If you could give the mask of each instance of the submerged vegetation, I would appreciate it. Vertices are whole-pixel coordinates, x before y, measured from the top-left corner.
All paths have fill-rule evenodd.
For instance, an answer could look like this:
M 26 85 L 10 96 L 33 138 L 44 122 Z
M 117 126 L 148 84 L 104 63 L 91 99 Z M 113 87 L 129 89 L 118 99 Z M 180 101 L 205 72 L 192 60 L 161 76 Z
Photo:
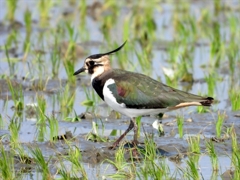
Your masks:
M 107 0 L 90 2 L 86 0 L 55 1 L 51 0 L 28 1 L 24 0 L 8 0 L 0 2 L 1 9 L 0 18 L 0 59 L 1 63 L 0 86 L 0 103 L 1 107 L 0 122 L 0 179 L 109 179 L 218 179 L 223 176 L 232 179 L 240 179 L 239 115 L 240 111 L 240 18 L 240 2 L 214 0 L 210 2 L 189 0 L 178 3 L 171 1 L 154 0 L 150 2 L 145 0 L 135 1 L 121 1 Z M 153 117 L 138 117 L 137 122 L 141 144 L 136 149 L 124 143 L 132 137 L 127 137 L 115 151 L 107 148 L 123 130 L 128 121 L 125 117 L 105 106 L 90 85 L 90 79 L 86 76 L 73 77 L 74 70 L 82 66 L 84 58 L 92 54 L 108 51 L 127 40 L 127 44 L 122 50 L 111 57 L 113 67 L 143 73 L 168 85 L 192 93 L 213 97 L 215 101 L 212 108 L 194 107 L 186 108 L 180 112 L 170 112 L 163 115 L 160 120 Z M 150 125 L 155 121 L 158 126 L 157 131 Z

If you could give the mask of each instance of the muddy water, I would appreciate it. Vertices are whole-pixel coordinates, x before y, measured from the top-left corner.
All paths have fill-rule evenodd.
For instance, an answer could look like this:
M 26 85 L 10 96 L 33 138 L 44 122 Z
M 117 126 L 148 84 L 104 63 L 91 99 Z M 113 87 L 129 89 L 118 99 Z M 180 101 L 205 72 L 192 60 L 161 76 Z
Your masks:
M 10 52 L 10 56 L 18 58 L 15 64 L 15 77 L 11 79 L 14 88 L 22 87 L 24 92 L 24 100 L 25 108 L 22 115 L 22 119 L 19 134 L 19 140 L 23 147 L 39 147 L 42 151 L 46 159 L 52 156 L 54 157 L 59 153 L 64 154 L 68 154 L 68 146 L 61 139 L 53 144 L 49 143 L 50 137 L 50 132 L 48 126 L 45 134 L 40 134 L 36 116 L 30 112 L 28 108 L 37 103 L 36 94 L 42 94 L 46 100 L 47 106 L 46 114 L 50 116 L 53 114 L 59 118 L 59 136 L 70 133 L 72 138 L 72 144 L 80 148 L 83 159 L 84 167 L 88 175 L 89 179 L 99 179 L 103 178 L 108 174 L 113 174 L 117 170 L 108 163 L 104 162 L 105 159 L 114 159 L 115 151 L 107 149 L 115 139 L 128 128 L 129 118 L 122 116 L 118 120 L 108 116 L 112 111 L 99 99 L 96 100 L 96 105 L 90 109 L 79 104 L 86 99 L 86 93 L 83 87 L 86 87 L 88 92 L 93 91 L 89 84 L 90 78 L 85 75 L 79 76 L 77 80 L 77 88 L 73 90 L 76 93 L 72 112 L 68 115 L 73 118 L 75 110 L 78 116 L 83 113 L 90 112 L 90 118 L 83 119 L 79 122 L 69 122 L 62 118 L 60 105 L 57 97 L 63 93 L 67 83 L 67 76 L 62 64 L 60 67 L 58 78 L 51 78 L 51 66 L 48 65 L 50 61 L 50 53 L 53 45 L 54 39 L 50 37 L 44 41 L 48 46 L 42 49 L 35 38 L 32 38 L 32 43 L 36 50 L 43 50 L 45 55 L 44 59 L 46 64 L 42 64 L 45 70 L 43 74 L 39 73 L 36 66 L 31 66 L 34 70 L 28 79 L 29 67 L 36 56 L 28 56 L 26 61 L 22 61 L 23 55 L 22 51 L 24 42 L 25 32 L 23 17 L 23 13 L 27 7 L 31 7 L 32 12 L 38 12 L 37 6 L 35 1 L 29 1 L 19 0 L 19 5 L 16 12 L 16 19 L 18 25 L 19 35 L 18 47 L 14 47 Z M 188 150 L 187 137 L 199 134 L 201 138 L 200 145 L 202 153 L 199 163 L 199 169 L 204 179 L 210 179 L 212 175 L 212 169 L 209 156 L 205 153 L 206 149 L 205 140 L 215 137 L 215 126 L 217 118 L 217 110 L 226 111 L 227 117 L 223 126 L 223 132 L 234 124 L 235 129 L 238 138 L 240 135 L 240 118 L 235 115 L 240 115 L 240 112 L 232 112 L 229 100 L 228 93 L 230 85 L 230 76 L 226 71 L 224 63 L 219 69 L 222 80 L 217 82 L 217 87 L 215 91 L 215 96 L 219 103 L 213 105 L 209 113 L 199 114 L 196 113 L 196 108 L 193 107 L 173 112 L 167 113 L 161 121 L 166 135 L 159 137 L 157 130 L 153 128 L 152 123 L 157 119 L 153 117 L 143 117 L 141 121 L 142 125 L 140 136 L 140 145 L 143 146 L 145 134 L 152 134 L 157 147 L 155 148 L 159 150 L 159 156 L 163 156 L 169 166 L 172 174 L 180 165 L 174 161 L 175 157 L 181 155 L 182 159 L 180 166 L 185 167 L 187 158 L 186 153 Z M 166 42 L 173 40 L 173 27 L 169 26 L 174 8 L 172 4 L 162 4 L 163 11 L 155 13 L 157 28 L 157 34 L 162 34 L 158 41 L 154 45 L 152 67 L 150 74 L 153 78 L 159 78 L 165 83 L 165 78 L 163 74 L 162 67 L 168 67 L 166 51 L 162 50 L 167 48 Z M 195 49 L 193 59 L 193 77 L 195 81 L 192 86 L 189 92 L 198 94 L 200 91 L 207 95 L 207 85 L 204 80 L 205 73 L 200 65 L 208 64 L 210 47 L 208 42 L 203 41 Z M 0 80 L 0 104 L 2 120 L 1 124 L 0 137 L 11 134 L 9 130 L 9 122 L 15 112 L 13 108 L 14 103 L 11 99 L 11 95 L 6 80 Z M 103 49 L 107 49 L 104 43 L 104 38 L 100 30 L 100 23 L 87 16 L 87 28 L 89 29 L 90 39 L 82 44 L 82 38 L 76 39 L 84 49 L 87 57 L 89 54 L 98 53 Z M 218 154 L 221 170 L 220 174 L 231 168 L 231 142 L 230 138 L 226 138 L 223 142 L 216 142 L 215 146 Z M 50 26 L 45 29 L 50 30 L 56 26 L 55 17 L 59 17 L 65 12 L 71 12 L 77 9 L 62 1 L 61 6 L 54 6 L 51 12 L 50 20 Z M 20 172 L 24 179 L 38 179 L 42 175 L 37 170 L 36 166 L 30 167 L 20 163 L 16 163 L 16 170 Z M 89 132 L 93 132 L 92 122 L 95 122 L 99 128 L 98 132 L 100 136 L 108 138 L 109 142 L 94 142 L 86 139 Z M 0 25 L 0 45 L 3 47 L 9 35 L 9 30 L 12 26 L 8 23 L 4 23 Z M 10 76 L 9 68 L 3 48 L 0 49 L 1 75 Z M 176 115 L 184 115 L 184 138 L 179 138 L 178 130 L 176 120 Z M 33 33 L 36 35 L 45 31 L 38 26 L 39 13 L 33 13 Z M 209 6 L 210 5 L 195 1 L 191 5 L 191 10 L 197 17 L 200 12 L 200 8 Z M 0 1 L 0 21 L 5 22 L 4 19 L 7 10 L 5 1 Z M 113 28 L 115 35 L 113 40 L 121 44 L 122 40 L 115 37 L 121 37 L 122 32 L 120 28 Z M 57 168 L 60 164 L 57 159 L 53 159 L 50 168 L 52 174 L 56 173 Z M 78 61 L 75 65 L 76 69 L 82 66 L 84 58 L 81 53 L 75 53 L 79 56 Z M 6 136 L 2 140 L 7 152 L 10 147 L 9 138 Z M 124 10 L 122 10 L 120 18 L 116 27 L 120 27 L 122 23 L 124 15 Z M 38 85 L 43 78 L 45 86 L 44 90 L 38 89 Z M 76 15 L 72 20 L 74 27 L 80 25 Z M 132 139 L 133 132 L 130 132 L 125 139 L 124 143 Z M 137 64 L 137 57 L 133 56 L 131 60 L 133 64 Z M 114 136 L 109 136 L 114 129 L 118 133 Z M 137 65 L 134 71 L 142 72 Z M 179 89 L 184 89 L 183 85 L 179 83 Z M 227 34 L 229 31 L 223 27 Z M 87 2 L 91 4 L 92 0 Z M 63 163 L 70 164 L 67 161 Z

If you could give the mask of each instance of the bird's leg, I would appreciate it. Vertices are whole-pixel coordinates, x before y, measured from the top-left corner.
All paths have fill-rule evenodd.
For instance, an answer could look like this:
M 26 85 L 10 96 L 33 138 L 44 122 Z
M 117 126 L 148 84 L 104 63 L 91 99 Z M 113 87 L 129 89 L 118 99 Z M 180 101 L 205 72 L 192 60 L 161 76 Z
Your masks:
M 115 149 L 115 148 L 119 143 L 126 135 L 131 129 L 135 128 L 135 126 L 136 122 L 133 122 L 131 119 L 129 126 L 125 132 L 116 140 L 110 148 L 111 149 Z M 135 135 L 135 131 L 134 129 L 134 133 Z M 134 138 L 135 140 L 135 137 Z
M 134 134 L 133 145 L 136 146 L 137 146 L 138 142 L 137 138 L 138 140 L 138 127 L 136 123 L 136 119 L 134 118 L 132 119 L 134 126 Z

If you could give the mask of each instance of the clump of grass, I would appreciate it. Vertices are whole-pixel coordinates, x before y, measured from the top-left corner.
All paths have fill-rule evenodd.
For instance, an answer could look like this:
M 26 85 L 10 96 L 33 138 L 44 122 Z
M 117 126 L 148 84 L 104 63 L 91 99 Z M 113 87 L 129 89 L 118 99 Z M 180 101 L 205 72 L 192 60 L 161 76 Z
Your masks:
M 86 171 L 81 163 L 82 161 L 82 156 L 80 151 L 78 147 L 74 146 L 74 147 L 69 146 L 69 149 L 68 156 L 65 158 L 72 163 L 72 167 L 71 170 L 73 173 L 73 174 L 77 173 L 81 173 L 82 177 L 82 179 L 88 179 Z
M 213 22 L 212 35 L 212 40 L 210 48 L 211 48 L 210 53 L 211 58 L 212 62 L 212 67 L 219 68 L 220 64 L 220 60 L 222 59 L 224 47 L 224 44 L 222 43 L 222 39 L 220 31 L 220 23 L 216 21 Z
M 176 117 L 178 127 L 179 137 L 182 138 L 183 136 L 183 131 L 184 117 L 179 115 Z
M 140 53 L 136 51 L 135 50 L 136 54 L 136 55 L 138 59 L 138 64 L 139 62 L 143 73 L 147 75 L 151 75 L 152 69 L 151 57 L 150 56 L 144 48 L 142 51 L 142 53 Z
M 223 113 L 222 114 L 219 110 L 218 115 L 218 116 L 216 124 L 216 137 L 219 138 L 221 137 L 222 127 L 224 121 L 226 116 L 225 112 Z
M 155 39 L 155 33 L 157 28 L 155 20 L 153 16 L 155 8 L 155 3 L 153 3 L 146 5 L 144 1 L 140 1 L 139 3 L 133 4 L 132 11 L 131 22 L 130 22 L 133 28 L 133 32 L 132 32 L 135 38 L 139 43 L 144 50 L 145 48 L 146 53 L 148 54 L 152 54 L 152 43 L 148 43 L 151 42 Z
M 136 118 L 136 123 L 138 128 L 137 137 L 141 136 L 140 135 L 141 125 L 141 118 L 143 117 L 139 116 Z
M 14 148 L 18 147 L 19 145 L 19 132 L 21 125 L 21 120 L 20 122 L 19 118 L 17 118 L 13 117 L 10 121 L 9 128 L 9 130 L 11 134 L 10 138 L 11 144 Z
M 24 108 L 24 97 L 22 87 L 20 86 L 17 88 L 13 87 L 12 81 L 9 79 L 7 79 L 7 81 L 8 87 L 11 93 L 12 98 L 14 102 L 14 107 L 17 113 L 20 114 L 18 113 L 22 114 L 21 113 Z
M 153 135 L 147 136 L 145 135 L 146 139 L 145 137 L 144 145 L 145 144 L 144 148 L 138 148 L 138 151 L 143 155 L 143 159 L 142 164 L 140 167 L 140 170 L 137 171 L 137 177 L 140 179 L 169 179 L 169 172 L 170 172 L 169 168 L 166 163 L 163 159 L 159 159 L 158 154 L 159 153 L 160 153 L 158 149 L 156 149 L 156 145 L 154 141 Z
M 107 162 L 111 164 L 117 169 L 116 173 L 107 175 L 109 178 L 116 179 L 124 179 L 128 178 L 132 179 L 136 177 L 135 165 L 134 164 L 132 160 L 130 163 L 126 161 L 125 153 L 126 151 L 123 145 L 117 149 L 115 153 L 114 160 L 107 159 L 102 163 Z
M 58 44 L 59 42 L 58 37 L 59 39 L 58 35 L 54 36 L 55 39 L 54 40 L 54 47 L 52 51 L 50 53 L 51 58 L 50 58 L 52 66 L 52 72 L 53 78 L 56 77 L 57 77 L 59 71 L 60 63 L 60 58 L 61 60 Z
M 104 38 L 105 39 L 109 42 L 111 39 L 110 40 L 110 36 L 111 38 L 110 33 L 109 33 L 116 23 L 116 20 L 119 13 L 119 9 L 120 10 L 118 1 L 105 1 L 104 5 L 108 8 L 109 12 L 109 14 L 100 20 L 102 21 L 101 24 L 100 30 L 102 31 Z
M 44 27 L 45 26 L 47 25 L 47 21 L 49 17 L 50 8 L 52 7 L 53 3 L 52 1 L 44 0 L 40 0 L 38 5 L 39 9 L 40 17 L 40 25 Z
M 184 175 L 184 179 L 196 179 L 196 180 L 200 179 L 200 176 L 198 171 L 198 167 L 195 160 L 194 156 L 189 156 L 189 158 L 186 163 L 187 165 L 186 169 L 180 169 L 180 171 L 182 171 Z
M 65 89 L 57 94 L 57 99 L 60 105 L 60 107 L 61 113 L 63 118 L 68 117 L 69 113 L 72 112 L 73 107 L 75 98 L 75 91 L 72 90 L 74 89 L 71 89 L 69 84 L 68 84 L 63 88 Z
M 240 110 L 240 92 L 239 94 L 240 90 L 240 88 L 238 85 L 237 87 L 231 88 L 229 92 L 230 102 L 231 100 L 232 110 L 235 111 Z
M 83 105 L 89 107 L 95 106 L 96 100 L 97 100 L 96 93 L 91 89 L 90 91 L 89 89 L 84 87 L 84 89 L 83 87 L 85 94 L 86 98 L 87 99 L 82 102 L 81 101 L 81 105 Z
M 6 1 L 7 3 L 7 19 L 12 22 L 14 21 L 15 17 L 15 11 L 17 7 L 17 2 L 19 1 L 15 0 L 8 0 Z
M 240 176 L 240 154 L 239 156 L 240 152 L 240 148 L 238 144 L 237 136 L 235 130 L 234 125 L 232 125 L 231 130 L 232 147 L 232 159 L 231 157 L 232 165 L 233 165 L 235 170 L 234 173 L 233 179 L 238 179 Z
M 28 147 L 34 159 L 34 161 L 35 161 L 38 168 L 38 170 L 42 172 L 42 175 L 43 179 L 52 179 L 52 176 L 50 170 L 48 166 L 49 166 L 49 161 L 51 160 L 51 156 L 48 160 L 45 160 L 45 159 L 40 148 L 38 147 L 33 148 L 29 146 L 30 147 Z
M 239 47 L 238 43 L 234 40 L 235 36 L 230 38 L 233 40 L 230 40 L 229 45 L 227 49 L 226 54 L 229 64 L 229 66 L 231 77 L 233 77 L 235 72 L 237 60 L 239 58 L 238 51 Z
M 45 123 L 45 114 L 47 105 L 46 100 L 43 95 L 37 94 L 37 105 L 36 109 L 37 107 L 37 112 L 38 122 L 39 124 L 44 123 Z
M 48 124 L 50 131 L 50 141 L 55 141 L 53 140 L 57 138 L 53 138 L 56 137 L 58 136 L 59 125 L 58 127 L 58 120 L 56 118 L 52 117 L 51 118 L 46 116 L 47 122 L 48 120 Z
M 44 141 L 44 140 L 46 133 L 46 119 L 45 115 L 46 107 L 46 101 L 44 97 L 44 96 L 38 94 L 37 97 L 37 107 L 36 105 L 37 119 L 38 135 L 38 141 Z
M 127 165 L 128 167 L 128 163 L 127 163 L 124 155 L 125 151 L 125 148 L 122 146 L 124 145 L 120 146 L 116 151 L 115 154 L 114 158 L 115 157 L 114 161 L 107 159 L 106 158 L 106 162 L 110 163 L 111 164 L 116 168 L 118 172 L 115 174 L 118 174 L 126 168 Z
M 201 150 L 200 152 L 200 136 L 198 135 L 196 136 L 190 136 L 187 140 L 189 147 L 189 152 L 194 153 L 200 154 Z
M 87 133 L 86 139 L 89 140 L 96 142 L 107 142 L 108 139 L 100 136 L 99 133 L 99 127 L 97 123 L 93 121 L 92 124 L 92 133 L 91 131 L 88 135 Z M 104 131 L 104 127 L 103 125 L 103 129 Z
M 154 160 L 144 160 L 140 168 L 136 173 L 138 178 L 141 179 L 172 179 L 169 177 L 170 171 L 169 166 L 167 164 L 163 159 L 159 160 L 160 159 L 156 160 L 156 159 Z
M 232 144 L 232 148 L 233 152 L 238 152 L 240 149 L 238 146 L 238 142 L 237 137 L 235 130 L 234 125 L 232 125 L 230 133 L 231 133 Z
M 24 13 L 24 19 L 26 30 L 26 35 L 24 43 L 24 48 L 25 54 L 23 59 L 25 60 L 30 47 L 30 40 L 32 29 L 32 15 L 31 11 L 27 9 Z
M 208 88 L 208 96 L 214 96 L 214 91 L 216 86 L 217 74 L 215 73 L 210 73 L 209 75 L 205 76 L 205 81 L 207 82 Z
M 10 75 L 14 75 L 15 69 L 15 67 L 16 59 L 10 58 L 9 55 L 8 49 L 6 44 L 5 46 L 5 50 L 6 58 L 8 63 L 10 74 Z
M 215 148 L 213 141 L 209 140 L 206 142 L 206 146 L 208 154 L 210 157 L 213 170 L 214 171 L 218 171 L 219 169 L 218 160 L 218 156 L 216 151 Z
M 189 146 L 188 150 L 189 148 L 189 154 L 188 156 L 189 160 L 187 161 L 188 169 L 187 171 L 192 172 L 192 175 L 193 173 L 194 177 L 198 177 L 199 174 L 196 171 L 198 167 L 198 164 L 200 156 L 201 151 L 200 146 L 200 136 L 198 135 L 196 136 L 190 136 L 187 140 Z M 193 164 L 194 162 L 194 166 Z
M 15 178 L 14 161 L 13 155 L 11 155 L 11 153 L 5 150 L 4 146 L 1 143 L 0 148 L 0 154 L 1 152 L 0 161 L 0 178 L 2 179 L 11 180 Z

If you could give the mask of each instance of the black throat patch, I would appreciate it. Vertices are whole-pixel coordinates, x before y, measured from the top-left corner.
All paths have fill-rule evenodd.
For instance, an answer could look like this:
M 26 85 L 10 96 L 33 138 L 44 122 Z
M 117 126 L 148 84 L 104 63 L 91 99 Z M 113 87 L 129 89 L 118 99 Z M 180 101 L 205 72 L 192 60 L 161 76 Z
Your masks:
M 103 91 L 104 83 L 99 77 L 97 77 L 92 80 L 92 85 L 95 90 L 99 96 L 100 96 L 103 101 L 104 101 Z
M 107 71 L 109 72 L 104 72 L 103 74 L 99 76 L 94 78 L 92 81 L 92 85 L 95 90 L 99 96 L 100 96 L 103 101 L 104 101 L 103 90 L 104 85 L 107 80 L 112 76 L 112 71 Z

